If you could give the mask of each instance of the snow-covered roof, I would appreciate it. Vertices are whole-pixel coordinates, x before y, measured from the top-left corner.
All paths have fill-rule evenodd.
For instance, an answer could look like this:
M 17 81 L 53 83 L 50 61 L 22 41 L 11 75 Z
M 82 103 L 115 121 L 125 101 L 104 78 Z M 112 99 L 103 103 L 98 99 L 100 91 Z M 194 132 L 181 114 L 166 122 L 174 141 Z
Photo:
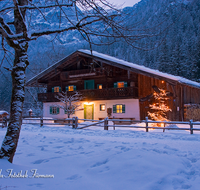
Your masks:
M 0 115 L 7 114 L 9 115 L 7 111 L 0 110 Z
M 105 54 L 96 52 L 97 51 L 92 51 L 93 56 L 113 62 L 132 68 L 149 73 L 165 78 L 167 78 L 171 80 L 190 85 L 200 88 L 200 83 L 178 76 L 175 76 L 170 74 L 164 73 L 157 70 L 151 69 L 147 67 L 140 65 L 125 61 L 121 59 L 116 58 Z M 91 55 L 91 51 L 89 50 L 79 49 L 81 50 L 77 50 L 80 52 Z
M 133 69 L 139 71 L 140 71 L 145 74 L 151 74 L 163 78 L 178 82 L 184 84 L 185 84 L 199 88 L 200 88 L 200 83 L 178 76 L 175 76 L 170 74 L 164 73 L 157 70 L 151 69 L 147 67 L 129 62 L 125 61 L 126 60 L 119 59 L 115 57 L 101 53 L 94 51 L 92 51 L 92 55 L 90 50 L 80 49 L 75 52 L 81 53 L 89 56 L 93 56 L 94 58 L 98 58 L 102 60 L 114 63 L 116 67 L 119 66 L 123 66 L 127 68 L 128 69 Z M 32 82 L 46 74 L 64 63 L 67 59 L 69 57 L 73 54 L 72 52 L 72 54 L 66 57 L 60 61 L 54 64 L 43 71 L 28 81 L 27 80 L 27 85 L 30 85 L 31 83 Z

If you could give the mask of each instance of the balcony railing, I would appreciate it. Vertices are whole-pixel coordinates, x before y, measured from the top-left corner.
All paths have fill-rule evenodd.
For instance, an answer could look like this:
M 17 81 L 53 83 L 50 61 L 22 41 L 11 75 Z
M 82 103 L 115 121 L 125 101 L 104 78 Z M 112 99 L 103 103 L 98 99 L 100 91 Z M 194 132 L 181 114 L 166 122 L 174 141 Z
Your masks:
M 75 78 L 88 76 L 92 76 L 96 75 L 96 76 L 100 75 L 104 75 L 104 73 L 103 68 L 95 68 L 95 70 L 91 71 L 91 69 L 74 70 L 70 71 L 66 71 L 61 73 L 61 78 L 64 80 L 66 80 L 70 78 Z
M 96 89 L 88 90 L 90 89 L 84 90 L 79 90 L 79 91 L 82 95 L 84 98 L 84 100 L 100 100 L 119 99 L 123 99 L 134 98 L 138 98 L 138 88 L 134 87 L 126 87 L 124 88 L 116 88 L 100 89 Z M 39 93 L 38 96 L 38 100 L 44 102 L 55 102 L 59 101 L 54 97 L 58 94 L 56 93 Z M 68 95 L 71 95 L 75 92 L 69 92 Z

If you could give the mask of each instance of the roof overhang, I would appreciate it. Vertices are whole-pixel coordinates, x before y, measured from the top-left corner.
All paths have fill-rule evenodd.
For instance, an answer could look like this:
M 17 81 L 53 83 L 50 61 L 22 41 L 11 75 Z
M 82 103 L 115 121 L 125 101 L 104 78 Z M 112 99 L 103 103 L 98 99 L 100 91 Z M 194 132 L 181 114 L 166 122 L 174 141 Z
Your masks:
M 69 55 L 60 61 L 54 64 L 43 71 L 28 81 L 27 80 L 26 86 L 38 86 L 43 84 L 39 82 L 42 78 L 44 82 L 46 77 L 46 79 L 47 79 L 57 74 L 61 71 L 63 67 L 67 66 L 68 64 L 72 63 L 72 59 L 76 58 L 77 59 L 82 56 L 83 57 L 94 59 L 97 61 L 110 65 L 123 69 L 127 70 L 147 76 L 155 78 L 160 80 L 164 80 L 171 84 L 175 85 L 175 84 L 179 83 L 198 88 L 200 88 L 200 84 L 197 82 L 191 81 L 191 80 L 165 73 L 139 65 L 132 63 L 104 54 L 94 51 L 86 50 L 80 49 Z

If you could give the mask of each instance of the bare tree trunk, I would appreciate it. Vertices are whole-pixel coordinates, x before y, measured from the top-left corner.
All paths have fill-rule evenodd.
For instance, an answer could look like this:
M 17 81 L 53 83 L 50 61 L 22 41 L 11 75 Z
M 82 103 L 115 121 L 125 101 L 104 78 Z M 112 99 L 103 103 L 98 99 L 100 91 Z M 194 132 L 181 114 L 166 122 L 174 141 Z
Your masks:
M 8 126 L 7 132 L 3 142 L 2 145 L 0 152 L 0 158 L 4 158 L 8 159 L 8 161 L 12 163 L 15 152 L 17 147 L 22 121 L 22 112 L 25 94 L 25 70 L 29 63 L 27 54 L 28 44 L 27 42 L 24 42 L 20 44 L 20 49 L 16 49 L 15 51 L 15 55 L 14 66 L 12 72 L 12 86 L 13 84 L 12 93 L 11 105 L 10 116 L 10 122 Z
M 2 146 L 0 152 L 0 158 L 4 158 L 8 160 L 8 161 L 12 163 L 14 155 L 16 151 L 19 137 L 22 123 L 22 114 L 23 106 L 25 95 L 25 72 L 28 65 L 29 65 L 27 52 L 28 48 L 28 42 L 24 39 L 22 39 L 17 41 L 11 46 L 14 48 L 15 52 L 15 58 L 11 74 L 12 76 L 12 92 L 11 103 L 10 118 L 10 122 L 8 126 L 7 132 L 3 141 Z M 13 1 L 15 6 L 14 13 L 14 25 L 16 33 L 17 34 L 23 33 L 26 38 L 27 32 L 27 30 L 25 22 L 24 24 L 26 11 L 25 9 L 21 9 L 19 10 L 18 6 L 23 6 L 28 4 L 28 0 L 21 0 L 17 1 Z

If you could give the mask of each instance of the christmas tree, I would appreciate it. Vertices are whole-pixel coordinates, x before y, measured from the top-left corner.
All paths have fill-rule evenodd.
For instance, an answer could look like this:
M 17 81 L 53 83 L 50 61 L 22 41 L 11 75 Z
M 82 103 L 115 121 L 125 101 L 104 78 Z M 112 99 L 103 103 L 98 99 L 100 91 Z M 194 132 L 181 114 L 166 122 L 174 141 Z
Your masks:
M 148 106 L 154 111 L 152 112 L 148 112 L 148 116 L 150 116 L 152 120 L 159 121 L 168 121 L 167 116 L 167 112 L 172 111 L 166 103 L 169 98 L 168 94 L 170 93 L 168 92 L 167 92 L 163 89 L 159 89 L 159 87 L 157 91 L 154 91 L 153 96 L 155 100 L 155 103 L 154 103 Z M 158 123 L 157 126 L 160 126 Z

